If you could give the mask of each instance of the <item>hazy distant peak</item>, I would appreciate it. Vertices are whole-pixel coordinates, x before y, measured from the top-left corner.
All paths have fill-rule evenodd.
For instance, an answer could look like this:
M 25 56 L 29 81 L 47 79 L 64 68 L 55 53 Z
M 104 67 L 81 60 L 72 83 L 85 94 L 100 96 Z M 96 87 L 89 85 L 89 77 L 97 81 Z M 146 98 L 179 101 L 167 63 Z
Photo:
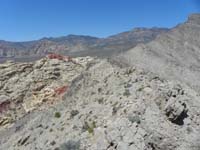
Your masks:
M 170 30 L 168 28 L 160 27 L 153 27 L 149 28 L 145 27 L 137 27 L 135 28 L 134 28 L 130 31 L 134 32 L 133 31 L 135 32 L 140 31 L 144 31 L 155 30 L 153 31 L 158 30 L 167 30 L 165 31 Z
M 62 39 L 76 39 L 80 38 L 91 39 L 99 39 L 96 37 L 94 37 L 86 35 L 78 35 L 70 34 L 66 36 L 56 37 L 45 37 L 40 40 L 45 40 L 43 41 L 48 40 Z
M 95 37 L 87 35 L 80 35 L 70 34 L 67 36 L 65 37 L 72 38 L 82 37 L 87 38 L 98 38 L 96 37 Z

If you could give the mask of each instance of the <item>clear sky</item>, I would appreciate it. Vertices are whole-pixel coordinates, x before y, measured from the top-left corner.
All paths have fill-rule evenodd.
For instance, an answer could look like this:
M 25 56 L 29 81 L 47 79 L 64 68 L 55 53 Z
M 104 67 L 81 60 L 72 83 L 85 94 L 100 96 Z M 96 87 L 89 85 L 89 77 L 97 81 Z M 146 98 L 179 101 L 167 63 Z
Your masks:
M 195 12 L 200 12 L 200 0 L 0 0 L 0 39 L 12 41 L 25 41 L 37 39 L 44 37 L 64 36 L 69 34 L 88 35 L 100 37 L 104 37 L 124 31 L 132 29 L 135 27 L 172 27 L 181 22 L 185 21 L 188 15 Z

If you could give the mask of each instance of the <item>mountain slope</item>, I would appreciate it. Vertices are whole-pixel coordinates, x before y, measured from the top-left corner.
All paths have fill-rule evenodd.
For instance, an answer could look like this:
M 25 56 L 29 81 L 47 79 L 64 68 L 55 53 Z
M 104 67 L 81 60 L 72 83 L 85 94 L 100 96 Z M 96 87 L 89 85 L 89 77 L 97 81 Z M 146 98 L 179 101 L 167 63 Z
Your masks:
M 66 51 L 70 51 L 71 49 L 76 50 L 76 49 L 81 50 L 88 46 L 89 45 L 94 44 L 98 38 L 88 36 L 84 36 L 68 35 L 70 36 L 55 38 L 44 38 L 40 40 L 36 41 L 24 42 L 14 42 L 0 41 L 0 55 L 1 57 L 21 56 L 40 55 L 45 55 L 49 52 L 50 52 L 54 51 L 55 53 L 58 52 L 62 53 Z
M 168 32 L 164 34 L 159 36 L 151 42 L 147 44 L 142 44 L 130 50 L 125 54 L 121 58 L 127 63 L 136 65 L 156 73 L 160 75 L 169 79 L 173 79 L 181 81 L 195 87 L 196 88 L 200 89 L 200 37 L 200 14 L 194 14 L 189 17 L 187 22 L 183 23 L 172 29 Z
M 137 44 L 142 43 L 147 43 L 151 41 L 157 37 L 157 35 L 164 33 L 168 31 L 168 29 L 164 28 L 149 28 L 151 29 L 145 28 L 135 28 L 133 30 L 117 34 L 104 39 L 100 39 L 94 46 L 93 44 L 90 50 L 83 51 L 84 53 L 84 55 L 103 56 L 109 56 L 115 54 L 119 54 L 117 53 L 123 52 L 127 50 L 136 46 Z

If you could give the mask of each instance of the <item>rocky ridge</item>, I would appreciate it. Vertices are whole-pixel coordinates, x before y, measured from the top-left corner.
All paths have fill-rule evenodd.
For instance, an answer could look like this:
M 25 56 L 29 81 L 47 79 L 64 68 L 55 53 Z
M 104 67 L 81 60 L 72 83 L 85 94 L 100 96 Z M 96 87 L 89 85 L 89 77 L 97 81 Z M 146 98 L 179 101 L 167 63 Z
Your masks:
M 168 32 L 164 34 L 160 35 L 154 40 L 147 44 L 141 44 L 121 55 L 119 59 L 124 62 L 131 65 L 135 65 L 144 69 L 155 73 L 164 78 L 172 80 L 179 80 L 179 81 L 187 84 L 193 88 L 198 91 L 200 90 L 200 73 L 199 75 L 200 67 L 200 14 L 192 14 L 186 22 L 175 27 Z
M 39 149 L 46 150 L 50 149 L 57 150 L 126 150 L 130 149 L 135 150 L 198 150 L 200 147 L 199 143 L 200 137 L 200 121 L 199 117 L 200 99 L 199 94 L 188 86 L 178 82 L 165 80 L 157 75 L 134 66 L 131 67 L 112 59 L 104 60 L 89 57 L 85 58 L 67 59 L 59 56 L 58 59 L 53 59 L 45 58 L 33 63 L 4 64 L 0 66 L 5 70 L 1 72 L 1 78 L 6 77 L 5 72 L 11 68 L 20 68 L 27 71 L 15 73 L 12 77 L 8 74 L 3 87 L 4 97 L 11 97 L 13 102 L 21 103 L 20 109 L 26 104 L 35 109 L 24 109 L 24 116 L 18 111 L 15 112 L 15 121 L 9 126 L 1 126 L 0 137 L 0 149 L 5 149 L 9 150 L 28 149 L 32 150 Z M 42 103 L 38 103 L 39 96 L 34 99 L 30 96 L 30 91 L 36 88 L 39 94 L 44 93 L 47 87 L 53 89 L 64 86 L 68 85 L 67 90 L 61 90 L 61 97 L 53 95 L 53 101 L 57 101 L 51 106 L 52 99 L 45 95 Z M 24 92 L 24 98 L 19 102 L 13 97 L 12 92 L 15 92 L 15 97 L 21 93 L 25 87 L 23 83 L 31 84 L 30 89 Z M 24 82 L 18 81 L 16 85 L 15 76 Z M 4 113 L 12 112 L 12 110 L 3 110 Z M 41 82 L 33 83 L 34 78 Z M 40 83 L 47 85 L 42 89 Z M 34 68 L 35 71 L 31 71 L 27 68 Z M 60 67 L 60 76 L 58 71 Z M 29 105 L 36 103 L 38 105 Z
M 42 103 L 47 103 L 52 105 L 56 103 L 57 100 L 61 99 L 64 92 L 68 90 L 68 87 L 71 81 L 77 77 L 85 68 L 85 62 L 89 62 L 91 58 L 86 57 L 84 58 L 79 58 L 67 60 L 59 55 L 55 55 L 60 59 L 50 58 L 47 57 L 40 60 L 35 63 L 14 63 L 10 62 L 0 65 L 0 110 L 1 114 L 0 121 L 0 127 L 13 122 L 23 116 L 27 113 L 39 107 Z

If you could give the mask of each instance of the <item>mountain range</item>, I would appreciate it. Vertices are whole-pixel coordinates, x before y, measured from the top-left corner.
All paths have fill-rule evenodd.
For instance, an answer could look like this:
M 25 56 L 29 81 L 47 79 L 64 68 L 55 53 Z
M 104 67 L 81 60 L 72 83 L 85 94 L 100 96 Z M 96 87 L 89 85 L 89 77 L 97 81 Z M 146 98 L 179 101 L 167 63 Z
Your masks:
M 75 35 L 70 35 L 61 37 L 53 38 L 43 38 L 39 40 L 26 42 L 16 42 L 0 41 L 0 55 L 1 59 L 12 58 L 18 58 L 18 60 L 23 59 L 29 58 L 31 61 L 31 58 L 35 58 L 43 56 L 51 52 L 56 53 L 75 56 L 84 56 L 88 55 L 93 56 L 107 56 L 121 52 L 129 49 L 134 47 L 139 43 L 146 43 L 154 39 L 158 34 L 164 33 L 169 30 L 165 28 L 135 28 L 135 29 L 105 38 L 98 38 L 89 36 Z

